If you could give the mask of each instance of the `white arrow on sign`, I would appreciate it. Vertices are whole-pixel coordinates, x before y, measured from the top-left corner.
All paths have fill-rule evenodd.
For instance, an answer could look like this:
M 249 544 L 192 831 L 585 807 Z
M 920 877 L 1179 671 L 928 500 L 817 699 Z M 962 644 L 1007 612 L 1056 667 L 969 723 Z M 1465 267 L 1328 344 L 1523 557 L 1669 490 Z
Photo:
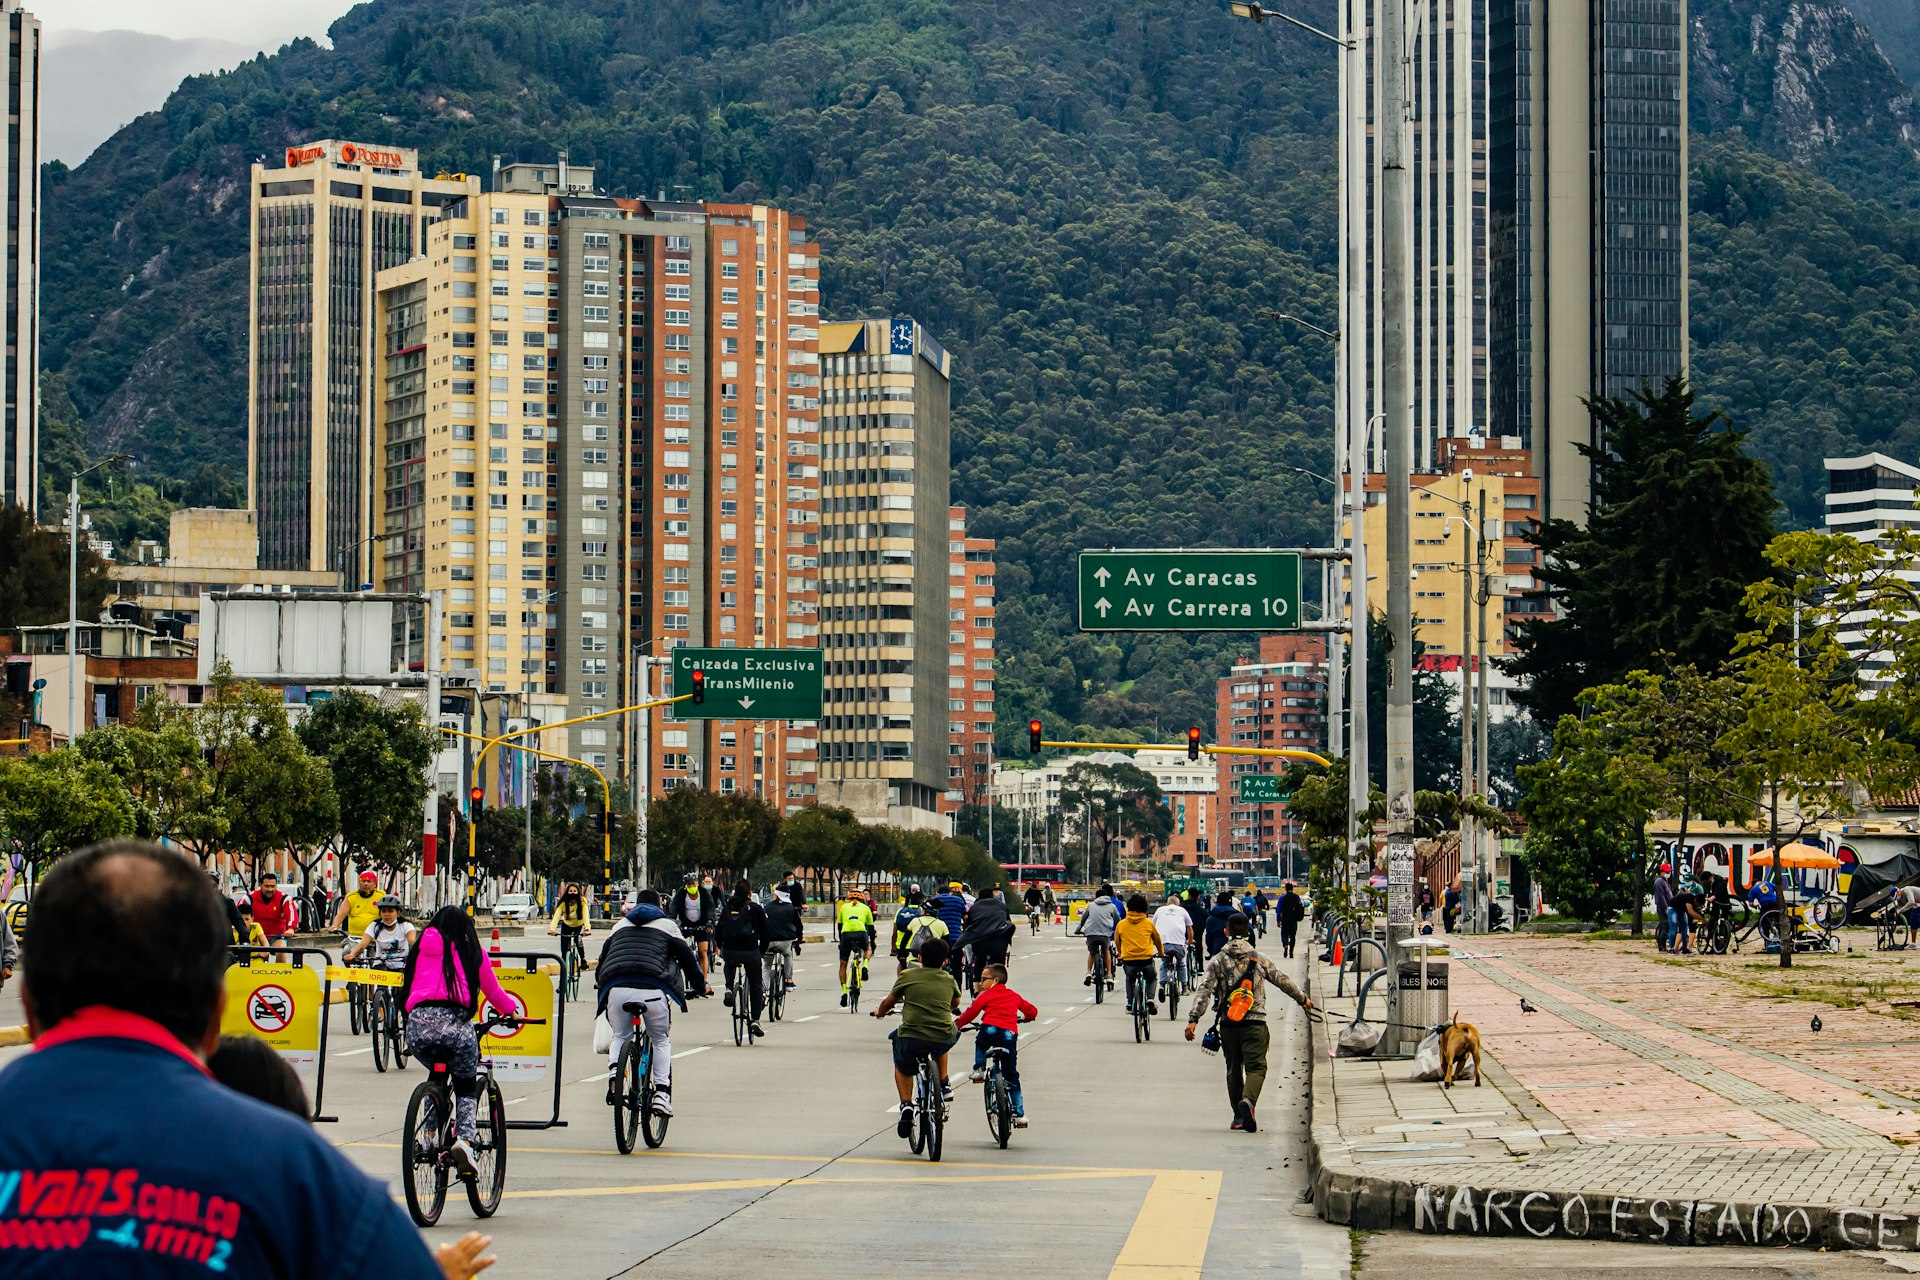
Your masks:
M 754 703 L 754 699 L 744 697 L 739 700 L 739 705 L 744 709 L 750 709 Z
M 1109 600 L 1103 597 L 1095 602 L 1095 606 L 1099 611 L 1103 620 L 1112 606 Z
M 1109 570 L 1104 567 L 1100 567 L 1093 576 L 1102 588 L 1106 585 L 1111 575 Z

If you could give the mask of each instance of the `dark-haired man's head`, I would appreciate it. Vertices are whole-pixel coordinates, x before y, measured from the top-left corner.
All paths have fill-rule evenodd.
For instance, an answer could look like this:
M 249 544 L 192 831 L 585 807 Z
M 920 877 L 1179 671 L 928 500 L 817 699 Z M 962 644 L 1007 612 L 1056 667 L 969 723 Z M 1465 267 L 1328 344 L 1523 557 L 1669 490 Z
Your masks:
M 936 938 L 925 942 L 920 952 L 920 964 L 926 968 L 940 968 L 945 964 L 949 956 L 949 946 L 945 940 Z
M 639 891 L 636 895 L 636 903 L 658 908 L 661 903 L 660 893 L 656 890 L 651 888 L 646 888 Z
M 56 862 L 39 887 L 33 903 L 33 925 L 23 944 L 23 997 L 29 1024 L 38 1035 L 90 1006 L 103 1006 L 149 1018 L 196 1052 L 208 1053 L 217 1037 L 231 934 L 220 898 L 190 858 L 147 842 L 123 839 L 81 849 Z
M 1126 906 L 1129 912 L 1146 913 L 1149 909 L 1149 905 L 1145 895 L 1138 893 L 1134 893 L 1127 899 Z
M 1250 933 L 1250 923 L 1244 915 L 1237 915 L 1227 922 L 1225 931 L 1229 938 L 1247 938 Z

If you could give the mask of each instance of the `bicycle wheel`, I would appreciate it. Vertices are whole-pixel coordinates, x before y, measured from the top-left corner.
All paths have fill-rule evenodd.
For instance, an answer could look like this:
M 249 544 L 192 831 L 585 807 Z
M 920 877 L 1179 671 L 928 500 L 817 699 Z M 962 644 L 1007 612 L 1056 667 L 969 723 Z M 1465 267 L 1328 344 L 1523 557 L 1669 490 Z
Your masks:
M 771 1021 L 780 1022 L 784 1010 L 785 984 L 780 965 L 776 961 L 765 966 L 764 979 L 766 994 L 768 1016 Z
M 1093 970 L 1093 983 L 1094 1001 L 1097 1005 L 1104 1003 L 1105 977 L 1106 962 L 1104 952 L 1096 952 Z
M 388 1000 L 384 989 L 375 992 L 370 1015 L 372 1048 L 374 1064 L 378 1073 L 386 1073 L 390 1046 L 387 1027 Z
M 928 1071 L 924 1060 L 917 1069 L 911 1104 L 914 1112 L 913 1122 L 910 1127 L 908 1138 L 911 1152 L 916 1155 L 923 1153 L 928 1129 L 926 1119 L 926 1090 Z
M 1893 949 L 1893 927 L 1887 922 L 1883 920 L 1877 923 L 1875 946 L 1876 951 L 1887 951 Z
M 358 983 L 350 983 L 348 990 L 348 1014 L 350 1035 L 356 1036 L 366 1033 L 364 1010 L 367 987 Z
M 641 1114 L 647 1103 L 640 1073 L 640 1055 L 635 1047 L 641 1036 L 637 1034 L 624 1043 L 614 1079 L 618 1089 L 612 1109 L 614 1134 L 617 1150 L 624 1155 L 632 1152 Z
M 1137 976 L 1130 975 L 1128 980 L 1129 1002 L 1131 1006 L 1136 1043 L 1143 1042 L 1150 1034 L 1145 988 Z
M 733 1036 L 737 1047 L 747 1042 L 749 1017 L 747 986 L 740 974 L 736 974 L 735 980 L 731 987 L 733 997 L 732 1024 Z
M 438 1221 L 444 1206 L 447 1187 L 447 1168 L 443 1156 L 449 1137 L 448 1131 L 452 1121 L 449 1095 L 443 1088 L 428 1080 L 420 1083 L 413 1092 L 407 1108 L 402 1148 L 402 1179 L 409 1215 L 419 1227 L 433 1227 Z
M 389 1026 L 391 1057 L 398 1068 L 405 1069 L 409 1062 L 410 1054 L 406 1040 L 406 1017 L 398 993 L 390 997 L 389 1006 Z
M 930 1162 L 938 1162 L 942 1156 L 945 1107 L 941 1085 L 930 1063 L 926 1076 L 928 1105 L 923 1113 L 927 1131 L 925 1137 L 926 1154 Z
M 653 1044 L 648 1038 L 644 1052 L 640 1056 L 637 1069 L 640 1094 L 640 1122 L 645 1143 L 649 1149 L 657 1149 L 664 1141 L 671 1117 L 654 1111 L 655 1091 L 652 1074 L 653 1056 Z
M 1012 1109 L 1010 1093 L 1006 1086 L 1005 1080 L 997 1063 L 990 1068 L 985 1093 L 985 1104 L 990 1132 L 1000 1148 L 1006 1148 L 1012 1132 Z
M 474 1144 L 476 1177 L 464 1181 L 470 1206 L 477 1218 L 491 1217 L 499 1206 L 506 1176 L 507 1144 L 504 1104 L 497 1083 L 489 1077 Z
M 861 989 L 859 973 L 857 967 L 849 970 L 848 991 L 847 989 L 849 1013 L 858 1014 Z

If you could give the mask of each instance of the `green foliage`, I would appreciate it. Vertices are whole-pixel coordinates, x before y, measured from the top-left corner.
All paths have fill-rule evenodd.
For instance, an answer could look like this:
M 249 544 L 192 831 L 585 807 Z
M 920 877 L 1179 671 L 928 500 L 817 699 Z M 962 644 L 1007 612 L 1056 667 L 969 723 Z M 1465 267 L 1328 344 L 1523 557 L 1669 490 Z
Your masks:
M 0 505 L 0 630 L 67 621 L 70 547 L 63 531 L 39 528 L 24 508 Z M 83 541 L 79 549 L 78 615 L 83 621 L 97 618 L 109 588 L 105 563 Z
M 135 809 L 130 795 L 105 765 L 72 749 L 63 749 L 22 757 L 0 759 L 0 840 L 9 854 L 19 856 L 36 871 L 74 849 L 135 832 Z
M 1078 823 L 1091 840 L 1092 866 L 1087 869 L 1090 880 L 1111 878 L 1113 844 L 1122 840 L 1146 839 L 1150 847 L 1165 850 L 1173 832 L 1173 818 L 1155 777 L 1131 762 L 1105 764 L 1082 761 L 1071 766 L 1061 781 L 1059 808 L 1069 823 Z
M 1413 736 L 1414 776 L 1417 783 L 1443 789 L 1455 786 L 1459 778 L 1461 720 L 1453 711 L 1449 677 L 1440 671 L 1420 669 L 1419 662 L 1428 648 L 1415 628 L 1413 651 Z M 1384 783 L 1386 772 L 1386 734 L 1390 647 L 1384 614 L 1369 613 L 1368 684 L 1368 764 L 1372 781 Z
M 654 878 L 670 884 L 686 871 L 701 870 L 737 875 L 766 861 L 773 853 L 781 826 L 780 814 L 759 798 L 741 793 L 723 795 L 692 787 L 680 787 L 652 800 L 649 809 L 649 855 Z
M 427 775 L 436 747 L 433 733 L 422 724 L 418 705 L 408 700 L 385 703 L 358 691 L 346 691 L 312 705 L 297 734 L 307 750 L 327 764 L 338 801 L 339 819 L 332 849 L 346 862 L 398 870 L 416 857 L 428 782 Z
M 1629 672 L 1653 667 L 1658 654 L 1712 672 L 1726 662 L 1744 622 L 1740 606 L 1747 586 L 1768 574 L 1763 552 L 1774 530 L 1775 502 L 1765 467 L 1743 452 L 1745 434 L 1722 423 L 1718 413 L 1695 414 L 1694 393 L 1681 377 L 1654 388 L 1588 402 L 1599 428 L 1599 444 L 1579 446 L 1593 467 L 1592 501 L 1585 526 L 1561 518 L 1541 524 L 1533 539 L 1542 552 L 1537 575 L 1559 607 L 1559 615 L 1528 619 L 1519 626 L 1519 654 L 1504 665 L 1529 685 L 1520 698 L 1537 717 L 1556 720 L 1574 711 L 1583 689 L 1620 682 Z

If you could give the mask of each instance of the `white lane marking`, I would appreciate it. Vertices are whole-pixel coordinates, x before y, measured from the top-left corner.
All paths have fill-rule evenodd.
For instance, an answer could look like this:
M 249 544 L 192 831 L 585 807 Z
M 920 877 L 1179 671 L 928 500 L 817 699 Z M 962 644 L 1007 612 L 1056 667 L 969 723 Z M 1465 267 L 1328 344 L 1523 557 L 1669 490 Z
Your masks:
M 812 1021 L 817 1019 L 822 1015 L 808 1015 L 808 1016 L 796 1019 L 794 1021 L 802 1023 Z
M 672 1054 L 672 1060 L 676 1060 L 706 1051 L 712 1046 L 700 1046 L 693 1048 L 676 1052 Z
M 1048 1018 L 1043 1023 L 1043 1025 L 1052 1025 L 1054 1024 L 1059 1020 L 1056 1018 Z
M 527 1101 L 527 1096 L 522 1096 L 516 1098 L 508 1099 L 504 1101 L 503 1105 L 510 1106 Z
M 356 1056 L 373 1052 L 372 1045 L 358 1049 L 345 1051 L 337 1051 L 330 1056 L 340 1058 L 351 1056 Z
M 573 1083 L 577 1084 L 598 1083 L 604 1082 L 608 1077 L 608 1073 L 602 1073 L 577 1080 Z

